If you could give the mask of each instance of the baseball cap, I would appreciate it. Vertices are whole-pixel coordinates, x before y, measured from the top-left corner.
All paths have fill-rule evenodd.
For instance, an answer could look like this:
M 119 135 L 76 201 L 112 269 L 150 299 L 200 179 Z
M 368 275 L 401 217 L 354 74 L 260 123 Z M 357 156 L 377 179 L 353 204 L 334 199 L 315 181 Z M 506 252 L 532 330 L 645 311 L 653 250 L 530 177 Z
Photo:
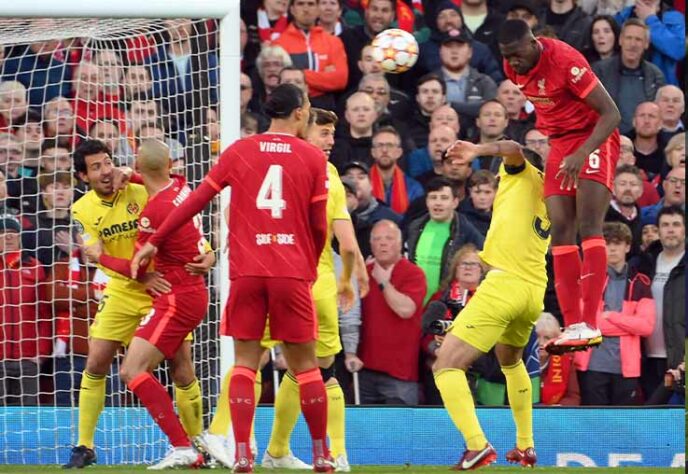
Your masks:
M 13 215 L 9 214 L 0 215 L 0 232 L 3 233 L 10 231 L 21 232 L 21 223 Z
M 343 167 L 342 172 L 342 176 L 344 173 L 345 175 L 348 170 L 355 168 L 362 170 L 364 173 L 369 174 L 369 167 L 365 163 L 358 161 L 353 161 L 348 163 Z
M 464 30 L 452 29 L 443 35 L 441 42 L 442 45 L 448 44 L 454 42 L 471 44 L 471 39 Z
M 349 192 L 352 194 L 356 195 L 357 191 L 357 187 L 356 182 L 354 179 L 349 177 L 343 176 L 342 178 L 341 176 L 341 181 L 347 192 Z
M 460 12 L 460 8 L 454 3 L 450 0 L 443 0 L 443 1 L 439 3 L 439 4 L 435 10 L 435 13 L 439 16 L 440 13 L 445 10 L 453 10 L 459 12 Z
M 523 9 L 529 11 L 532 15 L 537 15 L 538 10 L 535 4 L 532 0 L 513 0 L 509 6 L 508 11 L 512 11 L 518 9 Z

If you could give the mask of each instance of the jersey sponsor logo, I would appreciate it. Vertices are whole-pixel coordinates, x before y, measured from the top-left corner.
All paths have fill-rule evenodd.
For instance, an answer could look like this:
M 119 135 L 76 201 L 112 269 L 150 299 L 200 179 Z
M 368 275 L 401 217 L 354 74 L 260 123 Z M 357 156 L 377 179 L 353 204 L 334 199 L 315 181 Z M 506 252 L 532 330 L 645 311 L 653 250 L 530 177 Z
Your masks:
M 545 240 L 550 237 L 551 225 L 548 220 L 543 220 L 540 216 L 535 216 L 533 223 L 533 228 L 535 232 L 541 240 Z
M 265 245 L 270 245 L 274 244 L 279 245 L 295 245 L 295 241 L 294 234 L 290 234 L 280 233 L 276 234 L 268 233 L 261 233 L 256 235 L 256 244 L 260 246 Z
M 572 81 L 574 84 L 580 81 L 585 74 L 588 70 L 588 68 L 586 67 L 580 68 L 576 66 L 573 66 L 570 71 L 570 72 L 573 77 Z
M 127 212 L 130 214 L 134 215 L 138 215 L 140 211 L 140 208 L 138 204 L 136 203 L 129 203 L 127 206 Z
M 259 142 L 260 151 L 268 153 L 291 153 L 292 151 L 290 143 L 270 142 Z
M 548 97 L 544 97 L 526 96 L 528 100 L 530 100 L 535 106 L 535 104 L 546 105 L 554 105 L 554 103 L 552 99 Z
M 119 223 L 114 224 L 99 231 L 99 235 L 104 238 L 108 238 L 116 235 L 121 233 L 133 231 L 137 230 L 138 226 L 138 218 L 130 221 Z

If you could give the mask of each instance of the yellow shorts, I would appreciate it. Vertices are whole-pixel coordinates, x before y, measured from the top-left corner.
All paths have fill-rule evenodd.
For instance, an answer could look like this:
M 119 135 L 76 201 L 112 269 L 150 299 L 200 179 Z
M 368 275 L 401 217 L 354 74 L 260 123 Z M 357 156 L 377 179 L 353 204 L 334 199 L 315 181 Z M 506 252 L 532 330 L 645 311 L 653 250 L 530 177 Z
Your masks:
M 129 344 L 141 322 L 152 312 L 152 298 L 147 293 L 136 291 L 108 290 L 106 287 L 94 320 L 89 330 L 89 337 L 120 342 L 125 346 Z M 185 337 L 185 341 L 194 340 L 191 332 Z
M 518 347 L 526 347 L 533 328 L 543 309 L 545 288 L 525 281 L 519 277 L 499 270 L 492 270 L 487 275 L 474 295 L 452 325 L 450 333 L 483 352 L 487 352 L 497 343 Z
M 339 333 L 339 326 L 337 300 L 336 295 L 329 298 L 318 299 L 314 300 L 318 321 L 318 339 L 316 342 L 316 357 L 322 357 L 333 356 L 340 352 L 342 348 Z M 262 348 L 271 349 L 281 342 L 274 340 L 270 337 L 269 325 L 268 321 L 261 344 Z
M 152 298 L 146 293 L 135 291 L 128 291 L 114 290 L 106 288 L 94 320 L 89 331 L 89 337 L 107 340 L 118 341 L 125 345 L 130 342 L 142 319 L 146 317 L 152 308 Z

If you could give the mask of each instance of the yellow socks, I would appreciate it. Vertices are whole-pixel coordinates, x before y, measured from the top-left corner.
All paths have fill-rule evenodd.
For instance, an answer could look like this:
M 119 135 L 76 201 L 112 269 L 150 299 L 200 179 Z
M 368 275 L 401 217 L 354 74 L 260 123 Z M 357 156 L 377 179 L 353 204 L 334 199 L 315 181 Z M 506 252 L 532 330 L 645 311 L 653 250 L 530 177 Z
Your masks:
M 346 454 L 345 443 L 345 403 L 343 391 L 335 379 L 334 383 L 326 385 L 326 389 L 328 398 L 327 427 L 327 431 L 330 441 L 330 451 L 335 460 L 338 456 Z
M 453 422 L 464 438 L 468 450 L 481 450 L 485 447 L 487 440 L 481 428 L 477 417 L 473 399 L 468 383 L 465 372 L 459 369 L 443 369 L 434 374 L 436 385 L 439 390 L 446 408 Z
M 531 396 L 532 390 L 531 381 L 523 361 L 519 361 L 516 365 L 501 368 L 505 376 L 509 402 L 516 428 L 517 440 L 517 448 L 524 450 L 530 447 L 534 447 L 533 431 L 532 424 L 532 400 Z
M 93 448 L 94 444 L 94 436 L 98 420 L 104 406 L 105 401 L 106 379 L 106 375 L 94 375 L 84 371 L 82 377 L 79 395 L 79 405 L 78 428 L 79 438 L 76 446 L 84 445 L 89 448 Z
M 230 369 L 222 380 L 220 395 L 216 403 L 216 410 L 208 429 L 208 432 L 215 435 L 227 436 L 231 421 L 228 396 L 229 384 L 232 373 L 232 369 Z
M 301 403 L 298 383 L 292 374 L 288 372 L 283 378 L 278 390 L 274 407 L 274 417 L 272 431 L 267 450 L 274 457 L 282 457 L 289 453 L 290 436 L 301 412 Z
M 175 385 L 175 396 L 177 408 L 181 422 L 187 434 L 191 438 L 200 435 L 203 430 L 203 421 L 202 417 L 203 411 L 201 392 L 200 385 L 196 378 L 192 383 L 184 387 Z

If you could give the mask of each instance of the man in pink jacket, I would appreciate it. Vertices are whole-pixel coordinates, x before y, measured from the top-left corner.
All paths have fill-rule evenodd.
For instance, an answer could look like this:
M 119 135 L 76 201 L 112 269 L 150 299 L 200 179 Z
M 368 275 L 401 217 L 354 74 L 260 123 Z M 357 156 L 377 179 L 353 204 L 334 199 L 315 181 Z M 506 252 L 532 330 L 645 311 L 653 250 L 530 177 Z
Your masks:
M 604 223 L 603 232 L 606 244 L 608 269 L 603 301 L 597 315 L 597 323 L 604 337 L 601 345 L 575 355 L 575 362 L 580 375 L 582 405 L 633 405 L 639 403 L 639 379 L 641 371 L 641 338 L 651 334 L 655 323 L 655 307 L 651 291 L 651 279 L 637 268 L 626 261 L 626 257 L 631 248 L 632 235 L 630 228 L 626 224 L 618 222 Z

